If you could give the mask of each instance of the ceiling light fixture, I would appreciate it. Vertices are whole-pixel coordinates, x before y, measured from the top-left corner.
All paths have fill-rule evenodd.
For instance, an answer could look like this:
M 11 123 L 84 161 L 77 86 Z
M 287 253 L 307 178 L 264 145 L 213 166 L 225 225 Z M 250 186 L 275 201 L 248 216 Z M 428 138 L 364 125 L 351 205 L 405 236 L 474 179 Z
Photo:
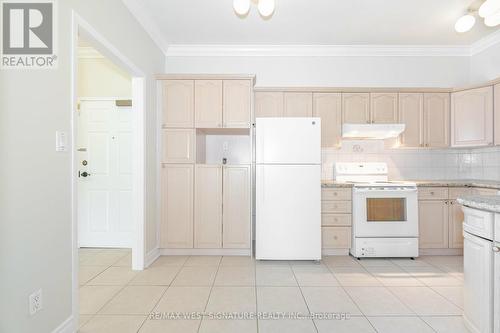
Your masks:
M 249 13 L 251 5 L 251 1 L 257 4 L 258 11 L 263 18 L 268 18 L 272 16 L 275 10 L 275 0 L 233 0 L 233 8 L 236 14 L 241 17 L 245 17 Z
M 500 25 L 500 10 L 495 13 L 491 15 L 486 17 L 484 21 L 485 25 L 489 27 L 494 27 L 498 25 Z
M 275 0 L 259 0 L 258 7 L 259 13 L 265 18 L 269 17 L 274 13 L 275 7 Z
M 474 25 L 476 21 L 475 17 L 470 13 L 465 15 L 464 15 L 457 20 L 455 24 L 455 30 L 460 33 L 463 33 L 468 31 L 471 30 Z
M 237 15 L 242 16 L 243 16 L 247 15 L 250 9 L 250 4 L 251 6 L 250 0 L 233 0 L 233 8 Z
M 478 13 L 480 17 L 485 18 L 494 15 L 498 12 L 500 11 L 500 0 L 486 0 L 480 7 Z

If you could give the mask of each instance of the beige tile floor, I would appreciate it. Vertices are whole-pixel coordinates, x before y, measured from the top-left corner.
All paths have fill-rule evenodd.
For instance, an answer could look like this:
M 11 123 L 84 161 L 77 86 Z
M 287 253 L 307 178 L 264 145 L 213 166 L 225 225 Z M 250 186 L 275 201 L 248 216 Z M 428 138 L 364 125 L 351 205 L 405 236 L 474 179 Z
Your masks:
M 326 257 L 320 262 L 259 262 L 247 257 L 192 256 L 164 256 L 155 261 L 151 267 L 141 272 L 131 271 L 131 251 L 122 249 L 80 249 L 80 333 L 142 332 L 216 333 L 233 332 L 244 333 L 248 332 L 271 333 L 287 332 L 308 333 L 348 332 L 352 333 L 377 332 L 381 333 L 400 332 L 467 332 L 461 317 L 463 305 L 463 273 L 462 256 L 427 256 L 416 260 L 396 259 L 366 259 L 359 261 L 347 256 Z M 278 320 L 247 318 L 231 320 L 211 316 L 222 313 L 256 313 L 297 313 L 302 315 L 335 313 L 348 315 L 347 319 L 304 318 L 299 320 L 282 318 Z M 204 315 L 191 318 L 151 318 L 150 313 L 158 315 L 191 313 Z

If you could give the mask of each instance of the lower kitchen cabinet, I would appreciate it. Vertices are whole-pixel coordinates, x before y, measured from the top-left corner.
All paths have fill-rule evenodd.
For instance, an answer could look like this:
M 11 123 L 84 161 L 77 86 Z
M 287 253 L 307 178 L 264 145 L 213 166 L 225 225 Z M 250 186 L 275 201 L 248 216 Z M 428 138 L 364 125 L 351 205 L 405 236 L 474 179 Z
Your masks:
M 448 233 L 448 206 L 445 200 L 419 200 L 419 247 L 425 249 L 448 248 L 448 242 L 449 238 Z
M 222 166 L 218 165 L 196 165 L 195 170 L 195 184 L 194 207 L 194 248 L 221 248 L 222 244 Z
M 161 188 L 162 194 L 162 217 L 160 241 L 162 248 L 193 248 L 193 193 L 194 165 L 179 164 L 163 165 L 162 172 Z
M 463 228 L 464 214 L 461 205 L 456 202 L 456 200 L 450 200 L 449 203 L 449 248 L 463 248 Z
M 349 249 L 351 245 L 351 227 L 322 227 L 322 249 Z
M 251 236 L 251 173 L 249 164 L 240 166 L 225 166 L 223 169 L 223 221 L 222 225 L 223 245 L 224 248 L 250 248 Z

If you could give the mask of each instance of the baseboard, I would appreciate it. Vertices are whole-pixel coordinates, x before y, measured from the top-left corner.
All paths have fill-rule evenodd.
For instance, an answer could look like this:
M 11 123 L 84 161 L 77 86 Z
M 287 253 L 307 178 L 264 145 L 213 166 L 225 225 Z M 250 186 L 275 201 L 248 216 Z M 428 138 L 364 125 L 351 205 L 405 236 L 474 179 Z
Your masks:
M 448 255 L 450 256 L 463 255 L 463 249 L 419 249 L 419 254 L 420 256 L 425 255 L 442 255 L 444 256 Z
M 349 249 L 322 249 L 322 255 L 327 256 L 344 256 L 349 255 Z
M 52 333 L 72 333 L 76 332 L 76 323 L 72 314 L 69 318 L 68 318 L 55 329 L 54 329 Z
M 212 255 L 233 256 L 251 256 L 251 249 L 160 249 L 161 255 Z
M 159 248 L 155 248 L 146 254 L 144 264 L 144 268 L 146 268 L 150 266 L 161 254 L 161 252 Z

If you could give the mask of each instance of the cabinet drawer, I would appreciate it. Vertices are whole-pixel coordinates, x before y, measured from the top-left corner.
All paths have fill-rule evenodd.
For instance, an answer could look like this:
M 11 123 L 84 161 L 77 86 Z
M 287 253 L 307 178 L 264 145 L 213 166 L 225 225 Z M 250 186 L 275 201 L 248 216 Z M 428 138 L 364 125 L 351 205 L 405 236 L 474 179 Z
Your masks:
M 419 187 L 418 190 L 418 198 L 421 200 L 444 200 L 448 199 L 448 188 L 446 187 Z
M 352 196 L 351 191 L 351 189 L 347 188 L 323 188 L 322 191 L 322 200 L 328 201 L 343 200 L 351 200 Z
M 352 209 L 351 201 L 322 201 L 321 205 L 322 207 L 322 213 L 351 213 Z
M 351 226 L 351 221 L 352 215 L 350 214 L 322 214 L 321 220 L 322 222 L 322 226 Z
M 351 227 L 322 227 L 322 248 L 327 249 L 343 249 L 350 248 L 351 244 Z
M 472 192 L 470 188 L 462 188 L 458 187 L 460 188 L 449 188 L 449 199 L 456 200 L 458 197 L 463 196 L 470 195 Z

